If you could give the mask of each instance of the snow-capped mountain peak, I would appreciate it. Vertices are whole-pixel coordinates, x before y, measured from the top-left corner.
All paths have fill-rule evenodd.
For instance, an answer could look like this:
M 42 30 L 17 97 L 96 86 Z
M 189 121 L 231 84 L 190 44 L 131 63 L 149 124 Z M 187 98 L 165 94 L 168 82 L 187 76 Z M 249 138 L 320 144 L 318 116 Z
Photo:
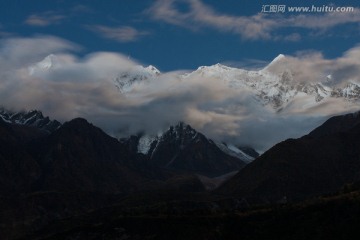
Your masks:
M 204 73 L 202 74 L 211 73 L 222 73 L 230 70 L 234 70 L 236 68 L 229 67 L 219 63 L 217 63 L 217 64 L 209 66 L 202 66 L 198 67 L 198 69 L 193 73 Z
M 149 65 L 149 66 L 144 69 L 146 69 L 153 73 L 157 75 L 160 75 L 161 74 L 160 70 L 158 70 L 155 66 L 151 65 Z
M 245 164 L 254 159 L 232 145 L 229 145 L 229 148 L 224 145 L 220 146 L 210 139 L 198 132 L 189 125 L 179 121 L 178 124 L 171 126 L 161 134 L 155 136 L 151 136 L 144 134 L 140 136 L 133 136 L 121 140 L 130 150 L 142 159 L 147 159 L 147 163 L 170 169 L 176 169 L 177 171 L 194 172 L 201 173 L 208 176 L 217 176 L 242 168 Z
M 46 57 L 42 61 L 38 63 L 38 66 L 44 68 L 44 69 L 48 69 L 52 67 L 57 60 L 58 60 L 56 55 L 52 54 L 51 54 Z
M 37 63 L 29 67 L 28 70 L 30 75 L 34 75 L 35 73 L 40 72 L 48 71 L 58 66 L 59 64 L 59 60 L 57 56 L 53 54 L 47 55 L 44 59 Z
M 275 58 L 274 58 L 270 64 L 270 65 L 281 61 L 285 59 L 286 58 L 285 55 L 281 54 L 280 54 Z
M 161 75 L 161 73 L 155 66 L 151 65 L 144 67 L 140 65 L 137 65 L 124 70 L 123 66 L 119 66 L 119 70 L 117 74 L 114 74 L 110 79 L 114 80 L 115 85 L 121 93 L 127 93 L 132 91 L 136 84 L 143 82 L 149 81 Z M 29 75 L 34 75 L 48 73 L 54 70 L 58 70 L 62 68 L 67 66 L 63 58 L 58 56 L 54 54 L 50 54 L 40 61 L 28 67 Z
M 284 66 L 285 62 L 286 64 L 286 60 L 287 60 L 285 55 L 281 54 L 280 54 L 272 60 L 263 70 L 264 71 L 268 71 L 272 72 L 277 66 Z
M 178 122 L 176 125 L 170 126 L 167 130 L 156 135 L 151 135 L 143 134 L 139 136 L 135 137 L 136 141 L 135 146 L 135 151 L 151 158 L 159 153 L 159 148 L 162 151 L 168 147 L 174 148 L 176 152 L 180 152 L 190 146 L 206 144 L 209 146 L 237 159 L 245 163 L 251 162 L 254 158 L 239 148 L 234 145 L 230 144 L 218 143 L 208 138 L 202 134 L 198 132 L 189 125 L 183 122 Z M 134 140 L 134 135 L 128 139 L 124 139 L 125 143 L 127 141 L 129 142 Z M 128 145 L 134 146 L 132 143 Z
M 323 79 L 310 79 L 307 81 L 297 79 L 296 71 L 289 62 L 289 58 L 282 54 L 280 54 L 263 69 L 250 71 L 242 69 L 229 67 L 220 64 L 216 64 L 211 66 L 202 66 L 193 72 L 183 75 L 183 79 L 187 79 L 191 80 L 191 77 L 197 77 L 217 79 L 232 89 L 236 89 L 248 91 L 253 94 L 258 102 L 265 106 L 271 106 L 274 110 L 279 111 L 290 105 L 294 101 L 300 99 L 306 103 L 306 107 L 311 107 L 315 106 L 322 101 L 332 97 L 343 98 L 348 101 L 355 101 L 360 100 L 360 83 L 349 80 L 344 86 L 335 88 L 332 79 L 331 73 L 325 74 Z
M 128 70 L 120 73 L 114 79 L 115 84 L 118 89 L 121 93 L 126 93 L 131 92 L 136 85 L 137 84 L 142 83 L 153 80 L 154 79 L 158 77 L 161 73 L 157 68 L 151 65 L 147 66 L 149 67 L 137 66 L 136 66 Z

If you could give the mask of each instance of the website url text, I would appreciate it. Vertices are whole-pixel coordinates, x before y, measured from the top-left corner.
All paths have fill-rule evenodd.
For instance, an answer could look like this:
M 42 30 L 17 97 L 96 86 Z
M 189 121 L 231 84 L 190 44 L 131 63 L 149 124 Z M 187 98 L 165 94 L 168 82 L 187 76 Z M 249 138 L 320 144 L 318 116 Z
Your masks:
M 298 7 L 282 5 L 262 5 L 262 11 L 260 12 L 267 13 L 283 13 L 287 12 L 294 13 L 318 13 L 339 12 L 354 12 L 354 7 L 348 7 L 350 6 L 345 7 L 341 7 L 327 6 L 326 5 L 320 6 L 315 6 L 315 5 L 304 7 Z

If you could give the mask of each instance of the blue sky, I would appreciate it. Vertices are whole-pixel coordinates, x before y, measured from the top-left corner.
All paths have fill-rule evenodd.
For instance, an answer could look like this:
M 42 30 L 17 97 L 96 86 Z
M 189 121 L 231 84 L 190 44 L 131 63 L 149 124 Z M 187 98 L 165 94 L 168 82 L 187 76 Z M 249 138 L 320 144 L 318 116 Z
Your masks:
M 359 1 L 351 0 L 332 1 L 312 0 L 301 1 L 297 0 L 288 1 L 280 0 L 224 0 L 220 1 L 206 0 L 160 0 L 156 1 L 144 0 L 139 1 L 129 0 L 114 1 L 106 0 L 79 1 L 59 0 L 1 0 L 0 5 L 0 38 L 19 37 L 32 37 L 40 35 L 56 36 L 76 44 L 82 48 L 75 53 L 80 56 L 99 51 L 119 52 L 145 65 L 151 64 L 163 71 L 182 69 L 194 69 L 202 65 L 210 65 L 220 62 L 230 66 L 255 67 L 269 61 L 281 53 L 291 55 L 295 55 L 310 51 L 319 51 L 327 58 L 336 58 L 359 43 L 360 31 L 360 12 L 335 14 L 329 13 L 261 13 L 262 5 L 311 6 L 346 6 L 359 7 Z

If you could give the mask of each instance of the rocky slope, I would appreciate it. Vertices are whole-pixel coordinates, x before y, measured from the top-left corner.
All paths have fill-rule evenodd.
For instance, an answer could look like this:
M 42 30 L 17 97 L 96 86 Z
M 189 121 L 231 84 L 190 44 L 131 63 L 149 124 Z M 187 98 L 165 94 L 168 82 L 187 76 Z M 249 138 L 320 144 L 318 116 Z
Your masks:
M 228 173 L 242 168 L 254 158 L 245 153 L 239 149 L 233 146 L 229 148 L 224 144 L 220 143 L 216 143 L 195 130 L 190 126 L 181 122 L 176 125 L 171 127 L 163 133 L 156 136 L 149 136 L 145 135 L 139 136 L 133 136 L 130 138 L 121 140 L 129 147 L 130 151 L 136 152 L 146 158 L 146 162 L 151 165 L 181 173 L 194 173 L 204 175 L 209 177 L 213 177 Z
M 30 126 L 43 130 L 49 133 L 54 131 L 58 129 L 61 125 L 61 123 L 55 120 L 50 120 L 49 117 L 44 117 L 42 113 L 42 112 L 36 110 L 15 112 L 8 110 L 4 108 L 0 108 L 0 118 L 5 122 L 14 124 Z
M 276 145 L 243 169 L 235 176 L 218 189 L 218 192 L 237 196 L 262 202 L 273 202 L 284 200 L 299 200 L 320 194 L 329 193 L 336 191 L 346 184 L 358 181 L 360 180 L 360 117 L 359 113 L 355 113 L 331 118 L 322 125 L 307 135 L 298 139 L 289 139 Z

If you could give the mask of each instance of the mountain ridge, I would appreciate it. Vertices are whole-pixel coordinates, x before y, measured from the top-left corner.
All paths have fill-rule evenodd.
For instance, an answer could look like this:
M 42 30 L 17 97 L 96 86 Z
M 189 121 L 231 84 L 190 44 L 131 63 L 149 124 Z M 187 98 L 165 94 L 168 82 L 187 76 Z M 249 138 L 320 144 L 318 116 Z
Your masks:
M 245 167 L 236 175 L 217 190 L 220 193 L 230 194 L 260 202 L 274 202 L 279 201 L 285 197 L 290 201 L 297 201 L 312 197 L 337 191 L 346 184 L 359 181 L 360 179 L 360 164 L 359 160 L 360 154 L 360 128 L 359 113 L 333 117 L 307 135 L 297 139 L 288 139 L 275 145 L 250 164 Z
M 287 107 L 291 107 L 291 102 L 302 99 L 307 109 L 316 106 L 329 99 L 341 99 L 346 101 L 355 102 L 360 101 L 360 83 L 350 79 L 343 81 L 342 84 L 335 84 L 330 70 L 322 77 L 314 76 L 314 79 L 309 79 L 305 81 L 298 80 L 296 71 L 288 66 L 288 57 L 280 53 L 276 58 L 263 68 L 259 70 L 247 70 L 239 68 L 229 67 L 218 63 L 210 66 L 200 66 L 196 70 L 185 73 L 175 74 L 175 77 L 183 81 L 191 81 L 192 78 L 213 78 L 217 79 L 231 89 L 242 89 L 250 92 L 261 105 L 265 106 L 269 106 L 276 111 L 281 111 Z M 121 94 L 130 95 L 140 84 L 148 84 L 154 81 L 159 77 L 165 76 L 167 73 L 162 73 L 155 67 L 151 65 L 144 67 L 140 65 L 136 65 L 125 70 L 119 70 L 118 74 L 112 76 L 113 83 Z M 41 61 L 28 68 L 31 75 L 38 71 L 49 71 L 52 69 L 61 68 L 61 61 L 57 59 L 56 55 L 53 54 L 46 57 Z
M 22 125 L 31 126 L 38 128 L 47 132 L 50 133 L 58 129 L 61 125 L 61 123 L 56 120 L 52 120 L 51 121 L 49 117 L 44 117 L 41 111 L 36 110 L 24 111 L 18 111 L 18 112 L 5 109 L 6 108 L 2 107 L 0 109 L 0 118 L 4 121 L 9 123 Z
M 178 171 L 186 171 L 194 172 L 208 176 L 213 177 L 222 175 L 232 171 L 240 169 L 254 158 L 242 152 L 239 148 L 237 153 L 223 145 L 220 148 L 221 143 L 216 143 L 195 130 L 189 125 L 179 121 L 178 125 L 170 126 L 168 130 L 156 136 L 141 135 L 122 139 L 132 152 L 143 155 L 148 163 L 162 168 L 171 169 Z

